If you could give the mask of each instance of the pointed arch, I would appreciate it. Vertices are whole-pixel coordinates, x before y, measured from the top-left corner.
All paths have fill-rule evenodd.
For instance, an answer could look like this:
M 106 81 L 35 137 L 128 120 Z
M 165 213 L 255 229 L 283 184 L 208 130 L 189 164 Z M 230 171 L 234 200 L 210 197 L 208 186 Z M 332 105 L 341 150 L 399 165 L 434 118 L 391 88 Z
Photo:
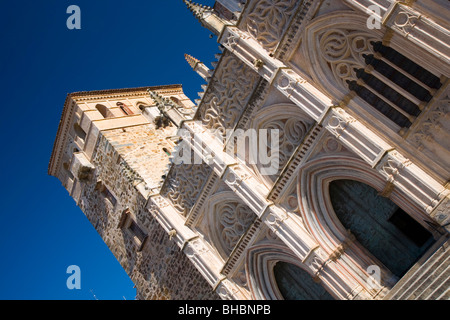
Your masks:
M 282 300 L 289 297 L 284 297 L 282 285 L 278 280 L 275 269 L 277 265 L 283 264 L 288 265 L 296 269 L 296 273 L 301 275 L 299 281 L 303 282 L 302 285 L 306 287 L 312 287 L 306 289 L 306 295 L 302 298 L 311 300 L 319 298 L 313 294 L 309 295 L 308 291 L 321 291 L 326 296 L 332 299 L 335 297 L 331 289 L 327 287 L 325 283 L 318 283 L 314 282 L 314 275 L 310 269 L 303 264 L 295 254 L 284 245 L 262 243 L 262 244 L 254 246 L 247 251 L 246 258 L 247 280 L 253 298 L 259 300 Z
M 364 59 L 363 54 L 371 53 L 370 41 L 380 41 L 385 33 L 385 28 L 370 30 L 366 28 L 367 20 L 365 16 L 347 12 L 336 12 L 325 15 L 319 17 L 306 26 L 305 35 L 306 47 L 304 51 L 305 55 L 310 62 L 310 73 L 316 83 L 320 85 L 325 91 L 330 93 L 337 99 L 342 99 L 348 92 L 347 80 L 356 78 L 353 68 L 359 68 L 364 65 Z
M 344 258 L 340 260 L 352 274 L 363 286 L 367 286 L 367 271 L 370 266 L 376 265 L 381 267 L 381 275 L 383 284 L 388 287 L 392 286 L 398 279 L 392 271 L 388 269 L 374 253 L 362 245 L 352 232 L 352 226 L 341 221 L 342 217 L 336 213 L 330 194 L 330 185 L 333 181 L 346 180 L 355 181 L 363 185 L 367 185 L 369 192 L 381 193 L 387 184 L 385 178 L 362 160 L 346 156 L 325 156 L 313 160 L 305 164 L 300 168 L 297 188 L 300 212 L 304 220 L 306 228 L 310 231 L 313 237 L 328 254 L 333 254 L 337 248 L 345 248 L 340 253 Z M 427 216 L 408 196 L 404 191 L 395 188 L 391 192 L 389 199 L 417 222 L 424 228 L 431 231 L 424 221 Z M 356 195 L 361 196 L 364 202 L 365 193 Z M 365 213 L 367 208 L 362 207 Z
M 405 49 L 411 45 L 403 39 L 398 39 L 394 45 L 388 45 L 382 41 L 387 29 L 383 26 L 379 29 L 370 30 L 366 27 L 367 21 L 365 16 L 347 12 L 335 12 L 316 19 L 306 27 L 306 44 L 304 48 L 305 55 L 309 60 L 310 72 L 317 85 L 321 86 L 324 91 L 333 96 L 336 102 L 341 101 L 352 92 L 357 106 L 363 106 L 360 111 L 368 112 L 381 120 L 389 119 L 386 124 L 395 131 L 404 130 L 412 125 L 421 110 L 432 98 L 432 93 L 441 86 L 439 77 L 441 73 L 431 70 L 430 64 L 424 62 L 423 56 L 417 56 L 410 50 Z

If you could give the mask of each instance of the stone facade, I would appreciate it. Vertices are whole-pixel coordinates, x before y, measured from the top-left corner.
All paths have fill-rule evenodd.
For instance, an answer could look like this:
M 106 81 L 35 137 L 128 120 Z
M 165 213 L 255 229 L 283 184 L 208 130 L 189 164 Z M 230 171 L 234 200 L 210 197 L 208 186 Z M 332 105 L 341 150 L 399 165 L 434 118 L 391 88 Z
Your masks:
M 160 185 L 161 177 L 168 163 L 168 153 L 172 151 L 174 144 L 171 139 L 174 134 L 174 125 L 157 129 L 152 120 L 145 117 L 145 109 L 155 104 L 149 97 L 148 88 L 136 88 L 138 89 L 70 94 L 66 102 L 64 116 L 60 128 L 60 135 L 65 129 L 68 135 L 59 137 L 55 143 L 55 153 L 60 152 L 60 161 L 65 161 L 55 174 L 61 181 L 136 285 L 138 299 L 219 299 L 201 275 L 174 243 L 171 238 L 149 212 L 147 204 L 149 194 Z M 177 99 L 189 109 L 193 105 L 183 93 L 180 85 L 154 88 L 160 93 Z M 126 220 L 134 220 L 146 238 L 138 237 L 129 227 Z M 99 104 L 108 106 L 112 114 L 105 119 L 97 109 Z M 81 139 L 73 129 L 78 123 L 85 133 Z M 116 104 L 121 103 L 129 107 L 126 115 Z
M 206 82 L 195 105 L 183 94 L 180 86 L 169 86 L 77 93 L 68 95 L 48 172 L 59 178 L 136 284 L 140 299 L 450 299 L 450 273 L 448 249 L 449 215 L 449 74 L 449 47 L 448 2 L 437 0 L 397 2 L 389 0 L 219 1 L 213 9 L 184 0 L 186 4 L 200 22 L 218 36 L 221 52 L 212 70 L 191 56 L 185 56 L 190 65 Z M 255 162 L 236 148 L 230 132 L 255 132 L 259 140 L 265 130 L 278 130 L 277 169 L 269 174 L 263 162 Z

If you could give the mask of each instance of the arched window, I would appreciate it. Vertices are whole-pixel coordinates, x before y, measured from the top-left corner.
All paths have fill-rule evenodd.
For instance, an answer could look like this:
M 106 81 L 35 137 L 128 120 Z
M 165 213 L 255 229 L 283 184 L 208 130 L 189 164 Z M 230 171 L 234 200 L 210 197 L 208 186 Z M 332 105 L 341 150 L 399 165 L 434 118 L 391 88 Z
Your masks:
M 376 190 L 368 185 L 354 180 L 333 180 L 329 186 L 330 198 L 335 214 L 344 227 L 354 235 L 357 241 L 382 263 L 386 267 L 399 278 L 403 276 L 430 246 L 434 241 L 432 234 L 389 199 L 380 196 Z
M 386 125 L 401 133 L 405 132 L 412 124 L 426 106 L 430 102 L 435 91 L 441 87 L 439 70 L 432 68 L 433 62 L 427 65 L 423 56 L 407 48 L 408 43 L 400 39 L 393 44 L 383 43 L 382 39 L 386 33 L 385 28 L 370 30 L 366 28 L 366 17 L 356 15 L 352 13 L 334 13 L 316 18 L 314 22 L 307 26 L 306 44 L 304 50 L 310 61 L 309 65 L 312 76 L 318 85 L 338 100 L 352 98 L 351 106 L 357 104 L 358 112 L 366 112 L 381 119 L 387 117 Z
M 148 105 L 142 102 L 138 102 L 136 105 L 142 112 L 144 112 L 145 108 L 149 107 Z
M 334 298 L 325 290 L 323 286 L 315 282 L 313 278 L 306 271 L 295 265 L 287 262 L 280 261 L 275 264 L 273 269 L 274 275 L 278 289 L 285 300 L 334 300 Z
M 170 97 L 170 100 L 176 104 L 181 107 L 184 107 L 180 100 L 178 98 L 174 97 Z
M 362 54 L 366 65 L 365 68 L 355 68 L 354 71 L 358 80 L 347 80 L 349 89 L 355 92 L 368 103 L 401 127 L 410 127 L 415 118 L 419 115 L 423 106 L 431 100 L 433 91 L 441 87 L 440 79 L 434 75 L 393 49 L 383 45 L 381 41 L 371 41 L 370 46 L 373 53 L 369 54 Z
M 148 237 L 147 233 L 143 230 L 133 218 L 131 213 L 128 208 L 122 212 L 122 216 L 119 222 L 119 226 L 123 231 L 128 233 L 132 237 L 134 241 L 137 246 L 137 250 L 140 251 L 142 250 Z
M 129 107 L 121 102 L 117 102 L 116 104 L 121 110 L 125 115 L 132 115 L 133 113 Z
M 80 139 L 84 141 L 86 137 L 86 133 L 78 123 L 75 123 L 74 125 L 74 129 L 75 133 Z
M 95 189 L 100 191 L 100 192 L 106 201 L 107 200 L 114 208 L 117 203 L 117 199 L 116 198 L 111 192 L 108 188 L 102 181 L 98 181 L 95 187 Z
M 96 108 L 101 114 L 104 118 L 109 118 L 113 117 L 113 115 L 111 111 L 105 106 L 101 104 L 97 104 L 96 107 Z

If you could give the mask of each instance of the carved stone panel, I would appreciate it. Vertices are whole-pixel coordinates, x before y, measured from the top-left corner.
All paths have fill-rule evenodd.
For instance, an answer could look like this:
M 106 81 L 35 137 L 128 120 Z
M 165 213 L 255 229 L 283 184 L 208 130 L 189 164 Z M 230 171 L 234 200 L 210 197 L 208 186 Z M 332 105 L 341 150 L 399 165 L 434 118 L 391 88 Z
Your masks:
M 251 3 L 248 10 L 249 14 L 245 17 L 244 24 L 244 29 L 265 48 L 268 52 L 274 52 L 287 29 L 291 20 L 295 14 L 297 6 L 302 1 L 283 0 L 279 1 L 267 0 L 258 0 Z
M 440 95 L 436 97 L 424 112 L 423 117 L 419 118 L 416 123 L 413 124 L 408 135 L 407 140 L 416 148 L 437 162 L 445 168 L 450 167 L 450 115 L 450 87 L 447 85 Z M 445 179 L 450 178 L 447 175 Z
M 212 130 L 224 137 L 227 129 L 233 129 L 257 85 L 259 76 L 245 64 L 232 54 L 228 52 L 223 55 L 219 66 L 214 75 L 214 79 L 210 84 L 207 90 L 200 106 L 199 113 L 196 117 L 201 120 L 206 129 Z
M 181 164 L 173 166 L 161 193 L 165 197 L 171 201 L 173 206 L 181 215 L 186 216 L 195 203 L 200 193 L 212 170 L 209 166 L 202 164 Z
M 211 246 L 215 248 L 223 260 L 227 260 L 241 238 L 251 226 L 256 217 L 252 210 L 237 197 L 233 192 L 226 188 L 226 191 L 219 191 L 210 196 L 208 203 L 204 206 L 205 215 L 201 224 L 197 225 L 196 229 L 203 234 L 203 238 L 209 242 Z
M 374 53 L 370 42 L 380 40 L 373 35 L 366 32 L 354 30 L 348 30 L 341 28 L 332 28 L 334 29 L 324 31 L 319 37 L 319 47 L 323 58 L 331 70 L 336 82 L 340 84 L 343 88 L 348 89 L 347 81 L 357 80 L 356 71 L 357 69 L 365 67 L 364 55 L 369 55 Z
M 264 124 L 263 129 L 272 130 L 279 130 L 280 134 L 279 140 L 279 169 L 278 173 L 267 177 L 273 182 L 275 181 L 287 163 L 292 154 L 297 147 L 302 143 L 304 138 L 308 132 L 311 126 L 311 122 L 308 123 L 305 119 L 290 117 L 292 118 L 280 119 L 275 119 Z
M 237 201 L 229 201 L 220 203 L 215 206 L 216 218 L 215 229 L 216 227 L 217 236 L 219 236 L 222 248 L 227 255 L 229 255 L 238 242 L 240 238 L 246 231 L 256 217 L 250 208 L 244 204 Z
M 267 155 L 271 160 L 269 163 L 262 163 L 258 157 L 257 163 L 253 165 L 253 169 L 266 185 L 270 188 L 279 176 L 294 152 L 302 143 L 311 128 L 314 121 L 304 113 L 296 105 L 280 103 L 272 105 L 264 108 L 254 113 L 251 128 L 256 130 L 260 147 L 264 146 L 260 151 Z M 267 141 L 267 145 L 261 144 L 262 141 Z M 270 165 L 273 170 L 266 170 Z M 277 138 L 277 141 L 272 141 L 273 137 Z M 277 132 L 279 134 L 272 135 Z

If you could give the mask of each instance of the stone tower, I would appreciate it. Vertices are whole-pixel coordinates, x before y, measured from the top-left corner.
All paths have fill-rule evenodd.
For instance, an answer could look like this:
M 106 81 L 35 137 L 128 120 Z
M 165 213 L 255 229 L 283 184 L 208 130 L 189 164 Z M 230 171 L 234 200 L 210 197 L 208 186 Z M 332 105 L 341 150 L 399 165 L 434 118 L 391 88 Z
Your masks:
M 155 298 L 292 299 L 450 299 L 450 275 L 449 235 L 450 227 L 450 135 L 450 66 L 449 9 L 447 1 L 339 0 L 264 0 L 223 0 L 210 7 L 183 0 L 201 24 L 217 36 L 220 50 L 212 70 L 190 55 L 184 56 L 192 68 L 206 81 L 194 105 L 183 95 L 179 86 L 160 87 L 72 94 L 67 99 L 49 170 L 50 174 L 58 177 L 97 229 L 137 285 L 140 298 Z M 239 138 L 249 139 L 250 143 L 239 146 Z M 258 161 L 253 162 L 252 152 L 256 147 Z M 270 131 L 276 134 L 265 140 L 264 135 Z M 268 168 L 263 160 L 274 160 Z
M 147 212 L 148 199 L 159 187 L 171 153 L 176 142 L 176 123 L 189 117 L 194 111 L 193 104 L 184 94 L 180 85 L 71 93 L 67 96 L 49 167 L 49 174 L 58 178 L 98 232 L 130 277 L 135 282 L 139 299 L 206 299 L 215 298 L 208 284 L 198 272 L 188 261 L 187 257 L 178 250 L 164 228 Z

